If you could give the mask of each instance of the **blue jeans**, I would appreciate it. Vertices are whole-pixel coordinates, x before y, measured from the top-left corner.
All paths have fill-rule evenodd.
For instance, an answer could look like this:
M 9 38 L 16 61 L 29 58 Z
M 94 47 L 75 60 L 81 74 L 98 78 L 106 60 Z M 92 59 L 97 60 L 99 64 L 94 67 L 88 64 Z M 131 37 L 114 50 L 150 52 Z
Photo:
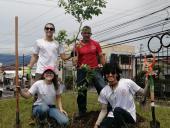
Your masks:
M 52 118 L 55 119 L 60 126 L 64 127 L 68 125 L 69 121 L 68 117 L 59 111 L 53 104 L 53 106 L 49 106 L 44 104 L 43 105 L 39 105 L 33 106 L 33 116 L 37 117 L 40 121 L 41 121 L 47 118 L 47 116 Z
M 101 70 L 97 68 L 98 69 L 94 69 L 95 74 L 93 78 L 92 77 L 92 82 L 90 83 L 87 82 L 85 78 L 86 76 L 86 71 L 81 69 L 77 69 L 77 78 L 76 83 L 77 81 L 77 87 L 79 87 L 83 85 L 85 85 L 87 87 L 90 85 L 94 85 L 96 89 L 98 94 L 100 94 L 100 92 L 104 87 L 106 84 L 102 75 Z M 86 105 L 87 107 L 87 90 L 78 90 L 78 94 L 77 101 L 79 112 L 82 113 L 86 112 L 87 110 Z

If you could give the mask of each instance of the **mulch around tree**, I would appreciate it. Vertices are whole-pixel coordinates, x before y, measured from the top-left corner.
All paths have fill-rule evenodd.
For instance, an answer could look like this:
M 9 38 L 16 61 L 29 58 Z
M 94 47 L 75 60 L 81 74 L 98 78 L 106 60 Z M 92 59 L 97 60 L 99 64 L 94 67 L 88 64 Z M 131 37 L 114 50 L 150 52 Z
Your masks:
M 99 111 L 90 111 L 92 112 L 87 112 L 87 113 L 86 115 L 82 117 L 77 119 L 78 118 L 73 117 L 73 120 L 72 120 L 70 128 L 93 128 L 96 121 L 98 117 L 99 113 Z M 148 128 L 148 123 L 149 123 L 146 119 L 142 117 L 138 114 L 137 115 L 137 123 L 134 125 L 129 124 L 128 127 L 131 128 Z

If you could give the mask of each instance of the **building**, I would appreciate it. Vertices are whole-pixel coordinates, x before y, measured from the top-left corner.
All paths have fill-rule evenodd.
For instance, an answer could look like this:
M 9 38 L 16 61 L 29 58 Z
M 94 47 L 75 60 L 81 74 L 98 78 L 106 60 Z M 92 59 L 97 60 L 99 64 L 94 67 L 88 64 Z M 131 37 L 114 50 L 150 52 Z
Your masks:
M 103 53 L 105 53 L 106 60 L 111 63 L 117 63 L 120 67 L 122 70 L 122 76 L 126 78 L 133 78 L 135 74 L 135 71 L 132 69 L 135 69 L 135 46 L 127 45 L 114 45 L 110 46 L 106 45 L 103 45 L 102 48 Z

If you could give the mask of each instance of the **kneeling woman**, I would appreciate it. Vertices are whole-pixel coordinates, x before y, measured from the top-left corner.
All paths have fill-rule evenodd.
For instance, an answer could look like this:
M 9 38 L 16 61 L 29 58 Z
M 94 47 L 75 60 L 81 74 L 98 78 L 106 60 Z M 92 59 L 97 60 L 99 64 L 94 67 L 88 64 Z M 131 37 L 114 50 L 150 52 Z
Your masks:
M 123 78 L 120 79 L 120 76 L 121 70 L 118 65 L 114 64 L 115 65 L 108 63 L 103 66 L 103 72 L 108 82 L 108 85 L 105 86 L 100 93 L 98 100 L 101 103 L 102 107 L 101 111 L 94 127 L 94 128 L 98 128 L 100 125 L 100 128 L 120 128 L 123 126 L 127 126 L 125 125 L 129 123 L 134 124 L 136 121 L 136 108 L 134 100 L 134 97 L 136 93 L 142 95 L 146 95 L 146 94 L 148 90 L 148 85 L 143 89 L 134 82 L 132 80 Z M 112 106 L 112 111 L 109 111 L 108 116 L 107 113 L 107 107 L 110 102 L 111 108 Z
M 38 81 L 33 84 L 29 90 L 25 91 L 21 91 L 21 89 L 19 89 L 20 95 L 25 98 L 29 98 L 37 93 L 38 94 L 38 98 L 35 103 L 34 101 L 33 108 L 33 115 L 39 119 L 41 121 L 45 120 L 47 116 L 54 118 L 58 123 L 60 125 L 63 127 L 65 127 L 68 125 L 69 121 L 68 116 L 67 118 L 67 113 L 63 110 L 61 100 L 61 94 L 62 92 L 58 86 L 57 82 L 57 78 L 53 67 L 46 67 L 42 75 L 42 76 L 41 80 Z M 55 99 L 57 102 L 58 108 L 56 108 L 55 103 Z

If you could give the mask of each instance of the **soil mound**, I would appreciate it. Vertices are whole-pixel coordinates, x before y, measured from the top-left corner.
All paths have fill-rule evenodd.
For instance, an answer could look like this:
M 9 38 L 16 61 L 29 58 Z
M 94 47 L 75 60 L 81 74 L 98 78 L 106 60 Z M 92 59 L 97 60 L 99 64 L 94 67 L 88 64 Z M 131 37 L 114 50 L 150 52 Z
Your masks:
M 93 128 L 96 121 L 98 117 L 99 113 L 99 111 L 90 111 L 92 112 L 87 112 L 84 116 L 77 118 L 73 117 L 73 120 L 72 120 L 70 128 Z M 147 128 L 148 126 L 148 122 L 145 118 L 141 117 L 138 113 L 137 115 L 137 123 L 134 125 L 129 124 L 128 127 L 129 128 Z

